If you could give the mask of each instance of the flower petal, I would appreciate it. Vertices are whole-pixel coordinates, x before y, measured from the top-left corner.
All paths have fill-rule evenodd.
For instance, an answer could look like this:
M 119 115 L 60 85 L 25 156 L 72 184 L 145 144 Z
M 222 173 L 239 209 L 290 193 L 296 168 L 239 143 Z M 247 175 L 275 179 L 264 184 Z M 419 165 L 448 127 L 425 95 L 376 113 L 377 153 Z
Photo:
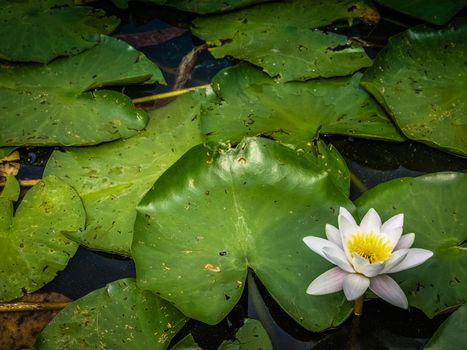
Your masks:
M 340 207 L 339 212 L 339 216 L 342 216 L 346 218 L 349 222 L 355 226 L 357 226 L 357 224 L 351 213 L 344 207 Z
M 363 295 L 368 288 L 370 284 L 370 280 L 366 277 L 360 274 L 349 274 L 345 277 L 343 286 L 344 294 L 348 300 L 354 300 L 358 298 Z
M 347 214 L 339 214 L 338 219 L 339 230 L 341 235 L 342 243 L 343 248 L 348 260 L 351 261 L 351 256 L 348 250 L 348 245 L 347 243 L 350 239 L 354 233 L 359 231 L 359 226 L 355 222 L 355 221 L 352 217 L 350 221 L 348 217 L 351 214 L 344 208 L 342 206 L 340 211 Z
M 390 244 L 393 248 L 397 245 L 399 240 L 401 237 L 403 231 L 403 227 L 404 215 L 402 214 L 397 214 L 389 219 L 382 225 L 381 230 L 381 235 L 389 240 Z
M 332 242 L 322 238 L 313 236 L 308 236 L 303 238 L 303 242 L 313 251 L 332 263 L 334 263 L 323 253 L 323 248 L 328 247 L 333 250 L 341 250 L 336 244 Z
M 391 269 L 394 268 L 404 260 L 407 255 L 409 250 L 407 249 L 400 249 L 398 250 L 393 252 L 391 257 L 387 260 L 385 261 L 385 265 L 384 269 L 380 272 L 380 274 L 384 274 Z
M 341 268 L 341 269 L 350 273 L 355 273 L 355 271 L 347 259 L 345 253 L 338 247 L 327 246 L 322 248 L 322 250 L 327 260 Z
M 379 274 L 384 269 L 385 265 L 383 262 L 378 262 L 370 264 L 367 260 L 356 253 L 353 253 L 353 260 L 352 262 L 356 272 L 360 273 L 366 276 L 367 277 L 373 277 Z
M 328 224 L 326 224 L 325 228 L 327 239 L 332 242 L 339 246 L 341 249 L 342 247 L 342 241 L 340 232 L 337 228 L 332 225 Z
M 370 208 L 363 218 L 360 224 L 360 228 L 364 233 L 368 234 L 371 232 L 376 233 L 374 234 L 379 234 L 381 230 L 381 221 L 380 217 L 376 211 L 372 208 Z
M 390 231 L 398 228 L 402 228 L 403 227 L 404 215 L 402 214 L 398 214 L 385 221 L 381 228 L 381 231 Z
M 338 267 L 335 267 L 325 272 L 312 281 L 305 292 L 312 295 L 319 295 L 328 294 L 332 293 L 337 292 L 343 289 L 344 279 L 347 273 Z
M 402 262 L 388 270 L 386 273 L 393 273 L 408 269 L 417 266 L 421 264 L 433 256 L 433 252 L 428 250 L 416 248 L 410 248 L 406 257 Z
M 370 285 L 370 289 L 377 295 L 384 300 L 391 304 L 404 309 L 408 309 L 408 302 L 406 297 L 404 293 L 398 284 L 390 277 L 386 275 L 381 275 L 375 277 L 371 279 Z
M 401 249 L 409 249 L 412 245 L 414 243 L 415 235 L 414 233 L 407 233 L 409 234 L 402 235 L 399 241 L 394 249 L 394 251 Z

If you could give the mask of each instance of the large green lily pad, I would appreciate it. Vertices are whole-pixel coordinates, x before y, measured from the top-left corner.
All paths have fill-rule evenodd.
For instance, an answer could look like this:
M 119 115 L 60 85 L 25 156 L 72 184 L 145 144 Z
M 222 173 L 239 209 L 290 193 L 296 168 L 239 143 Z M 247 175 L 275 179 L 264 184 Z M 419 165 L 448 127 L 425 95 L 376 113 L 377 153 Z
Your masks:
M 201 1 L 197 0 L 138 0 L 153 3 L 159 5 L 167 6 L 176 8 L 180 10 L 201 14 L 205 14 L 219 12 L 229 11 L 247 6 L 258 3 L 265 2 L 271 0 L 226 0 L 222 1 L 216 0 L 205 0 Z
M 213 80 L 212 85 L 220 100 L 214 105 L 208 105 L 202 116 L 202 130 L 212 142 L 224 141 L 237 142 L 245 135 L 251 136 L 264 135 L 285 143 L 291 143 L 305 148 L 320 134 L 340 134 L 384 140 L 400 141 L 404 139 L 382 108 L 359 85 L 361 73 L 347 78 L 323 79 L 301 82 L 279 83 L 248 64 L 242 64 L 227 68 L 217 74 Z
M 210 99 L 204 94 L 193 93 L 180 97 L 168 105 L 150 112 L 150 121 L 145 131 L 132 138 L 89 148 L 72 148 L 65 152 L 55 151 L 50 158 L 45 169 L 45 174 L 53 174 L 63 179 L 75 188 L 82 198 L 87 214 L 87 224 L 85 232 L 70 237 L 90 247 L 129 255 L 132 238 L 137 205 L 144 195 L 149 190 L 160 175 L 188 150 L 202 141 L 198 118 L 200 105 Z
M 384 221 L 398 213 L 404 213 L 404 233 L 415 232 L 415 242 L 413 247 L 428 249 L 434 252 L 433 257 L 420 266 L 392 275 L 406 293 L 410 304 L 422 310 L 430 317 L 466 302 L 467 294 L 467 219 L 465 214 L 467 207 L 467 174 L 461 173 L 437 173 L 414 178 L 401 178 L 381 184 L 367 192 L 355 202 L 361 216 L 370 208 L 375 208 Z
M 90 145 L 131 136 L 144 128 L 147 122 L 146 112 L 136 108 L 128 97 L 116 91 L 105 90 L 89 91 L 99 87 L 133 83 L 163 81 L 160 69 L 142 54 L 124 42 L 108 37 L 102 36 L 94 38 L 100 43 L 93 48 L 73 57 L 58 59 L 49 64 L 13 65 L 6 64 L 0 65 L 0 109 L 2 113 L 2 126 L 0 130 L 0 146 Z
M 134 350 L 147 349 L 162 350 L 167 348 L 172 338 L 181 328 L 188 319 L 170 304 L 149 292 L 138 289 L 133 279 L 123 279 L 109 284 L 105 287 L 97 290 L 74 302 L 59 313 L 39 336 L 33 348 L 38 350 L 53 349 L 63 349 L 74 350 L 91 349 Z
M 446 23 L 459 11 L 467 5 L 467 0 L 445 0 L 441 1 L 437 0 L 413 0 L 409 1 L 403 0 L 375 0 L 380 4 L 405 14 L 436 24 L 441 25 Z
M 55 177 L 46 177 L 31 189 L 27 193 L 13 216 L 13 204 L 8 200 L 0 196 L 0 257 L 0 301 L 7 301 L 22 296 L 24 292 L 32 292 L 38 289 L 55 277 L 56 273 L 64 268 L 77 249 L 78 245 L 65 237 L 69 234 L 78 232 L 84 228 L 85 216 L 83 206 L 77 193 L 67 184 Z
M 375 96 L 393 118 L 404 134 L 409 138 L 461 155 L 467 156 L 467 78 L 465 62 L 467 55 L 467 19 L 462 19 L 443 29 L 436 30 L 427 26 L 418 26 L 391 38 L 387 47 L 379 53 L 372 67 L 367 70 L 361 81 L 362 86 Z
M 228 55 L 247 61 L 260 67 L 271 76 L 283 81 L 306 80 L 311 78 L 349 75 L 361 68 L 371 66 L 371 60 L 358 44 L 348 45 L 346 36 L 318 29 L 338 21 L 350 21 L 360 19 L 371 22 L 377 22 L 380 16 L 367 2 L 356 0 L 331 0 L 327 1 L 315 0 L 304 1 L 298 0 L 269 3 L 263 4 L 229 14 L 198 18 L 193 23 L 192 33 L 213 46 L 210 50 L 215 57 L 219 58 Z
M 59 56 L 71 56 L 96 45 L 95 41 L 87 40 L 88 35 L 99 34 L 109 34 L 116 28 L 120 21 L 114 16 L 106 17 L 104 11 L 88 7 L 73 6 L 73 0 L 24 0 L 20 1 L 0 0 L 0 38 L 0 58 L 15 61 L 29 61 L 46 63 Z
M 426 350 L 438 350 L 459 349 L 463 349 L 467 347 L 467 335 L 465 331 L 465 325 L 467 322 L 467 305 L 463 305 L 446 320 L 435 333 L 428 343 L 424 348 Z
M 138 285 L 142 288 L 152 290 L 171 302 L 187 316 L 212 324 L 220 322 L 237 303 L 244 288 L 248 267 L 253 268 L 268 290 L 286 312 L 307 329 L 320 330 L 339 324 L 350 314 L 351 306 L 341 294 L 315 297 L 304 293 L 311 280 L 331 266 L 319 256 L 311 253 L 301 239 L 308 235 L 324 235 L 324 224 L 335 221 L 339 207 L 343 205 L 350 208 L 352 204 L 330 179 L 334 175 L 322 169 L 329 166 L 313 155 L 287 147 L 267 139 L 248 138 L 234 148 L 211 151 L 201 145 L 194 147 L 162 175 L 138 206 L 132 250 L 136 266 Z

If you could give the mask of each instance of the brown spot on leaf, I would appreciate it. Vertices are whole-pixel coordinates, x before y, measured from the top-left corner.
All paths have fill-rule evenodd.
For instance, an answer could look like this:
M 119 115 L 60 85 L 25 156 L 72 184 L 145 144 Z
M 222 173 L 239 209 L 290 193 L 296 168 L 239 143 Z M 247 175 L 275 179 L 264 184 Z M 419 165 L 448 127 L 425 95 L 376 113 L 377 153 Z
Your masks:
M 221 270 L 219 266 L 214 266 L 216 265 L 210 264 L 209 263 L 204 266 L 204 270 L 214 272 L 220 272 Z

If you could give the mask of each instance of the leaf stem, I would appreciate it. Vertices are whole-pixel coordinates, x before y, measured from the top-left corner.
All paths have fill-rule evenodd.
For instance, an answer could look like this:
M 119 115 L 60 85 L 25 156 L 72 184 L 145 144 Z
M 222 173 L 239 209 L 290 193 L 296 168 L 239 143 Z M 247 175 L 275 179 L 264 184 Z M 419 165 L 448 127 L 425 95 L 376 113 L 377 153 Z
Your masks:
M 363 313 L 363 307 L 364 299 L 364 295 L 362 295 L 362 296 L 355 300 L 353 312 L 356 317 L 360 317 Z
M 381 19 L 385 21 L 396 25 L 404 28 L 408 28 L 411 26 L 402 22 L 388 17 L 382 16 L 381 15 Z
M 136 104 L 139 103 L 143 103 L 157 100 L 169 98 L 174 97 L 181 95 L 200 89 L 206 89 L 210 87 L 210 84 L 205 84 L 207 85 L 202 85 L 194 87 L 192 87 L 184 89 L 176 90 L 158 94 L 142 97 L 133 99 L 132 102 Z
M 72 302 L 14 302 L 12 303 L 0 303 L 0 313 L 9 312 L 19 312 L 31 311 L 54 310 L 61 310 Z
M 350 179 L 351 181 L 360 192 L 366 192 L 368 189 L 365 184 L 361 181 L 359 177 L 356 176 L 353 172 L 349 170 Z

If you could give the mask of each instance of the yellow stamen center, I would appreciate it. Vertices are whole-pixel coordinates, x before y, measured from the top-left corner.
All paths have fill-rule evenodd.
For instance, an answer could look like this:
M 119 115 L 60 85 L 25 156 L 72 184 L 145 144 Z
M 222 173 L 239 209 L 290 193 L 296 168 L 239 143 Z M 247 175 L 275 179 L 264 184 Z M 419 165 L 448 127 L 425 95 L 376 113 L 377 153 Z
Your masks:
M 371 231 L 369 234 L 363 232 L 359 232 L 353 233 L 347 244 L 348 249 L 351 256 L 356 253 L 367 260 L 368 262 L 373 263 L 387 260 L 391 256 L 391 252 L 393 248 L 388 240 L 381 236 L 376 234 Z

